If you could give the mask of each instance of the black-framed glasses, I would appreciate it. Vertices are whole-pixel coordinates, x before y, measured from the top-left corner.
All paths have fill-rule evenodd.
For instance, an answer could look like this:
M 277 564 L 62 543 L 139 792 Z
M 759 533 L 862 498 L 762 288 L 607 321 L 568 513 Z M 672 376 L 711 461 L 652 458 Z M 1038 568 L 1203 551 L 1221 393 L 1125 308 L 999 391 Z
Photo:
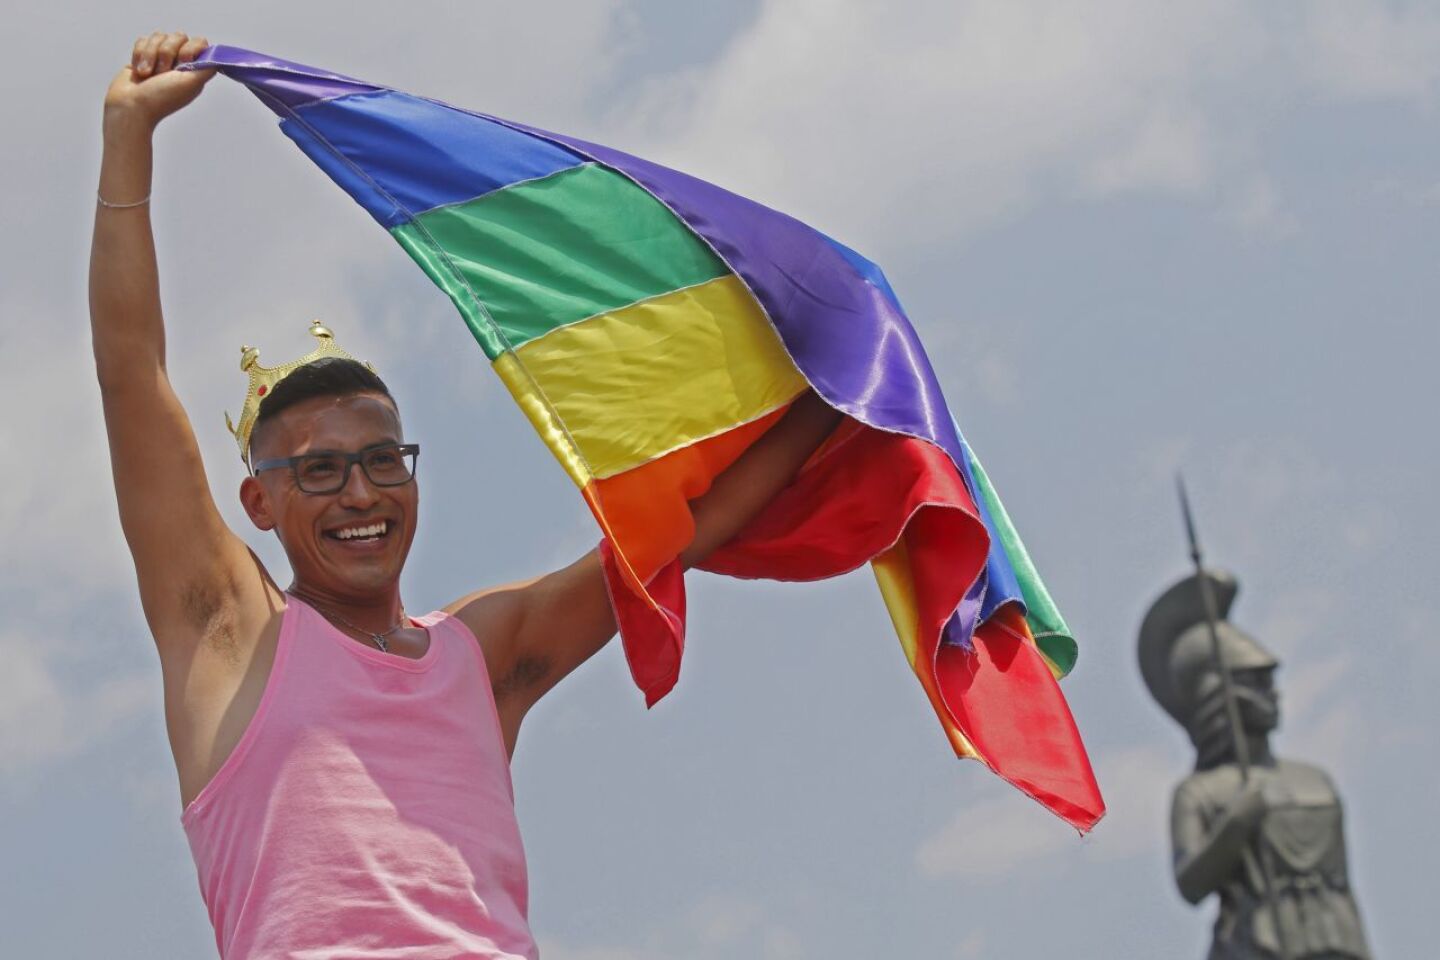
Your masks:
M 290 457 L 261 460 L 252 465 L 252 473 L 257 474 L 263 470 L 290 467 L 299 490 L 311 494 L 333 494 L 343 489 L 350 475 L 351 468 L 358 463 L 368 480 L 376 487 L 390 487 L 403 485 L 413 480 L 419 444 L 386 443 L 371 446 L 354 453 L 327 451 Z

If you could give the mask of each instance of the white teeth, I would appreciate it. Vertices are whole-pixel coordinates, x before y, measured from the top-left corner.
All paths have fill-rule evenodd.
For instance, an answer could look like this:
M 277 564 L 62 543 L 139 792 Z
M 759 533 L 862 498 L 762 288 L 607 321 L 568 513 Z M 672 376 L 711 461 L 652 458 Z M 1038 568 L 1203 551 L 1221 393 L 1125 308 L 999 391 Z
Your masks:
M 359 537 L 373 537 L 382 535 L 388 531 L 388 521 L 382 521 L 365 527 L 348 528 L 333 532 L 335 537 L 342 540 L 347 540 Z

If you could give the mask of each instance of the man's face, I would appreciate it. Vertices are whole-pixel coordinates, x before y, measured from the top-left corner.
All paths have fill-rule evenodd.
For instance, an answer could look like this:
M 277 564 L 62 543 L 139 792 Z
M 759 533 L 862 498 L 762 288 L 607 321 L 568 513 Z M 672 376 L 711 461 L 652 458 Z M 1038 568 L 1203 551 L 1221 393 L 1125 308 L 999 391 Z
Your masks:
M 258 529 L 275 529 L 293 569 L 297 585 L 314 594 L 337 600 L 373 601 L 376 594 L 391 589 L 397 581 L 414 536 L 419 494 L 415 480 L 400 486 L 375 486 L 358 464 L 354 464 L 341 490 L 327 495 L 300 491 L 291 468 L 268 469 L 242 482 L 241 500 Z M 339 397 L 321 397 L 303 401 L 279 414 L 258 433 L 252 447 L 252 461 L 326 452 L 353 453 L 375 445 L 402 441 L 400 420 L 394 405 L 381 394 L 368 393 Z M 383 531 L 378 536 L 344 537 L 342 533 L 379 524 Z

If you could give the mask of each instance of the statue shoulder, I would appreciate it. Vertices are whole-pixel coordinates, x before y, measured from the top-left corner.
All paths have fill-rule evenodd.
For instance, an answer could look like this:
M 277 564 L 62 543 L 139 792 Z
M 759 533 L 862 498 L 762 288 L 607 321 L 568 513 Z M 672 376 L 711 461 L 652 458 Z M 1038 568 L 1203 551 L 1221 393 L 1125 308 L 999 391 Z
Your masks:
M 1282 759 L 1277 764 L 1276 772 L 1288 790 L 1299 802 L 1315 804 L 1332 803 L 1338 802 L 1338 794 L 1330 777 L 1322 768 L 1312 764 Z
M 1240 788 L 1242 783 L 1238 767 L 1233 765 L 1223 765 L 1196 771 L 1185 778 L 1176 786 L 1174 794 L 1177 799 L 1185 798 L 1204 807 L 1216 807 L 1226 805 Z
M 1329 775 L 1320 767 L 1311 763 L 1282 758 L 1277 759 L 1276 768 L 1282 775 L 1293 778 L 1329 782 Z

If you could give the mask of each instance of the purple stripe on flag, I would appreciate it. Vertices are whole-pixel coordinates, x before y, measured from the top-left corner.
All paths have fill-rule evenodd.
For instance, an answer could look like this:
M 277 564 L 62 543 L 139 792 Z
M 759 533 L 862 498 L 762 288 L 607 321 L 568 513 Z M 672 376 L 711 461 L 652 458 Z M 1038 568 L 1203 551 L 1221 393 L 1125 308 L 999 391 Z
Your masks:
M 193 69 L 206 66 L 224 66 L 228 75 L 257 91 L 263 90 L 267 96 L 262 98 L 278 115 L 287 116 L 284 107 L 293 109 L 308 103 L 356 93 L 377 92 L 385 88 L 352 78 L 232 46 L 216 45 L 205 49 L 192 64 L 182 64 L 178 69 Z

